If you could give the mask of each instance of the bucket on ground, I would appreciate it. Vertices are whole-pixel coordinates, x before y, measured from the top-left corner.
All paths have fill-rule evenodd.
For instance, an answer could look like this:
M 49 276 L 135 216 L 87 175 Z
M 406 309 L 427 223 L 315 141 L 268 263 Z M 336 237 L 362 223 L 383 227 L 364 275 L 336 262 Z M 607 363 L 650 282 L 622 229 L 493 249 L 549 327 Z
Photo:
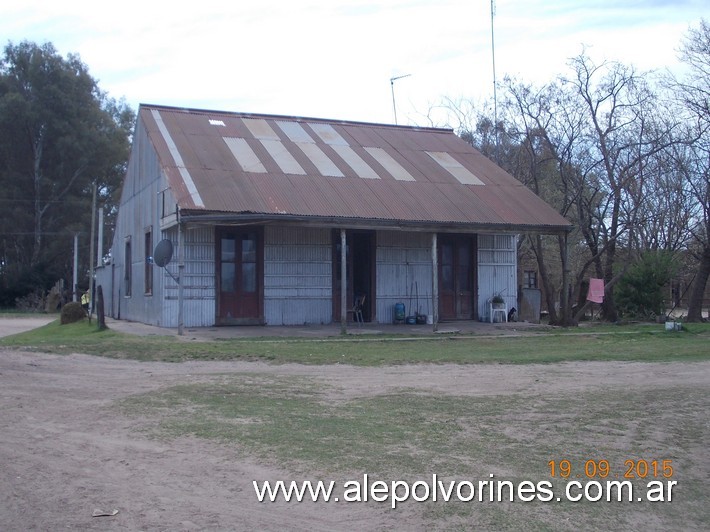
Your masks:
M 403 323 L 405 320 L 405 306 L 402 302 L 397 302 L 394 307 L 394 319 L 395 323 Z

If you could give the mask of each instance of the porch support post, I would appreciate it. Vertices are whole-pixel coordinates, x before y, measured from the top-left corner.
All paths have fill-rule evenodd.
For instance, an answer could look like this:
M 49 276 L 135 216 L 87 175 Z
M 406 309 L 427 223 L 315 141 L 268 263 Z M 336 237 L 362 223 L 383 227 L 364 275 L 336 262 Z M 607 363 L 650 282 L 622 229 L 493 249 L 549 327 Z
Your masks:
M 340 308 L 341 314 L 340 318 L 341 324 L 341 334 L 344 335 L 347 333 L 346 327 L 347 319 L 347 311 L 346 307 L 347 297 L 347 273 L 346 232 L 345 228 L 341 228 L 340 233 L 341 247 L 340 245 L 341 257 L 341 265 Z
M 184 282 L 185 255 L 184 250 L 184 230 L 182 222 L 178 222 L 177 229 L 178 227 L 178 276 L 177 280 L 178 288 L 178 335 L 183 336 L 183 314 L 184 292 L 183 288 Z
M 432 233 L 432 247 L 431 251 L 432 255 L 432 297 L 433 319 L 433 332 L 437 332 L 439 315 L 438 308 L 439 299 L 438 286 L 438 265 L 437 242 L 437 233 Z

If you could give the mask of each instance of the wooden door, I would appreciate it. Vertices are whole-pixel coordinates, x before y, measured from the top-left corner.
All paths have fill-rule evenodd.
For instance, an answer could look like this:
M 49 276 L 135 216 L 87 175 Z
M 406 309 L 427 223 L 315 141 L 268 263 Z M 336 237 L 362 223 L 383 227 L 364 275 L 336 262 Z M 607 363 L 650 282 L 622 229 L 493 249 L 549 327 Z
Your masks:
M 463 319 L 474 319 L 475 273 L 475 242 L 471 236 L 446 235 L 439 238 L 438 260 L 439 264 L 439 318 L 444 320 Z
M 250 324 L 262 322 L 262 315 L 263 244 L 260 231 L 256 228 L 246 229 L 225 229 L 218 230 L 217 258 L 218 324 Z

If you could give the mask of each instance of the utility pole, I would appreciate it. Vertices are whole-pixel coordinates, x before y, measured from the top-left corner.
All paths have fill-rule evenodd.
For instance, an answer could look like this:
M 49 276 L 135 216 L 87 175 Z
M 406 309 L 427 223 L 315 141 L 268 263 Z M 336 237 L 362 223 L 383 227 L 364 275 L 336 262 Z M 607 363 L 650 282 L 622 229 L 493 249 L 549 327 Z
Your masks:
M 495 140 L 495 159 L 496 163 L 499 163 L 499 158 L 498 154 L 499 150 L 498 141 L 497 106 L 497 81 L 496 76 L 495 53 L 494 27 L 495 5 L 495 0 L 491 0 L 491 33 L 492 55 L 493 86 L 494 116 L 494 124 L 493 124 Z
M 103 241 L 104 219 L 104 208 L 99 206 L 98 213 L 98 229 L 97 248 L 96 263 L 96 267 L 100 267 L 104 265 L 103 262 Z
M 89 261 L 90 271 L 89 288 L 90 292 L 89 315 L 90 320 L 94 307 L 94 266 L 95 240 L 96 204 L 97 186 L 95 180 L 92 187 L 92 201 L 91 216 L 90 247 L 90 263 Z
M 74 249 L 73 266 L 73 270 L 72 301 L 77 303 L 78 299 L 78 238 L 79 234 L 75 232 L 74 237 Z

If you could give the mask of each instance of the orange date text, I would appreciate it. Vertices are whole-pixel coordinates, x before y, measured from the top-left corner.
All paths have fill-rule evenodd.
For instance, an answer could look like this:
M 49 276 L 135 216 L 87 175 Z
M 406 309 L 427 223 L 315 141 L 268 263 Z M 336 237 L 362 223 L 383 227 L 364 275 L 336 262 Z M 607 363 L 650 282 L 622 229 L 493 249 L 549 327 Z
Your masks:
M 671 460 L 667 459 L 662 460 L 630 459 L 625 460 L 622 465 L 611 465 L 609 461 L 605 459 L 596 460 L 592 459 L 576 462 L 567 459 L 549 460 L 548 465 L 551 477 L 568 478 L 605 478 L 609 477 L 616 478 L 634 479 L 657 478 L 671 478 L 674 472 Z

